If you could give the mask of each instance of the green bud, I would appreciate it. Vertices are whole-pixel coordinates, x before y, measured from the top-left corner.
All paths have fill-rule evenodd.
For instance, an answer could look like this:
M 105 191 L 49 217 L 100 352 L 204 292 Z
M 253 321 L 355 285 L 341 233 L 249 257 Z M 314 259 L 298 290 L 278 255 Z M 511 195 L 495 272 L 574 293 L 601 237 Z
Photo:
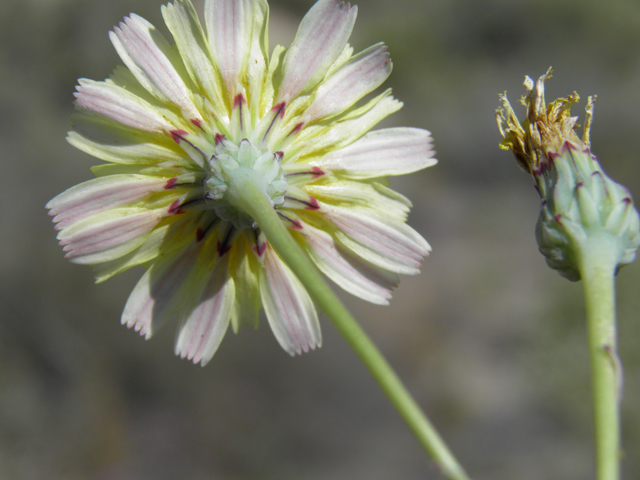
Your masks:
M 535 83 L 528 77 L 524 77 L 527 94 L 521 101 L 527 109 L 527 118 L 520 124 L 505 95 L 499 95 L 503 106 L 496 111 L 498 127 L 504 139 L 499 147 L 513 152 L 519 165 L 532 176 L 542 202 L 536 229 L 536 237 L 540 250 L 545 256 L 550 267 L 559 271 L 561 275 L 573 281 L 580 280 L 579 256 L 591 239 L 607 240 L 602 243 L 615 251 L 618 268 L 633 261 L 640 242 L 640 222 L 630 194 L 626 188 L 610 179 L 603 171 L 596 157 L 591 153 L 589 135 L 595 97 L 589 97 L 582 139 L 576 134 L 578 118 L 570 116 L 570 107 L 579 101 L 577 93 L 546 105 L 544 98 L 544 82 L 551 77 L 551 69 Z

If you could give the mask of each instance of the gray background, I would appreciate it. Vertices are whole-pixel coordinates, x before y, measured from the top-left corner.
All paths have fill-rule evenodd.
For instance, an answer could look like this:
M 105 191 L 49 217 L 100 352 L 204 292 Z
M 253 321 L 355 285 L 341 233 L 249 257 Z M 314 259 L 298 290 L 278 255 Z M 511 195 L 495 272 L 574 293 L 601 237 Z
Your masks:
M 43 204 L 63 190 L 91 177 L 89 167 L 98 161 L 65 143 L 76 78 L 104 79 L 119 61 L 106 33 L 129 12 L 136 12 L 165 31 L 156 0 L 3 0 L 0 4 L 0 156 L 3 178 L 0 194 L 0 478 L 7 479 L 385 479 L 435 479 L 440 478 L 393 409 L 328 321 L 322 320 L 324 344 L 319 351 L 291 359 L 278 346 L 264 320 L 259 329 L 228 334 L 210 365 L 204 369 L 172 356 L 173 328 L 169 327 L 148 343 L 118 324 L 121 310 L 141 271 L 128 272 L 100 285 L 93 285 L 91 270 L 65 261 Z M 372 306 L 343 294 L 345 301 L 389 359 L 475 480 L 593 479 L 590 398 L 581 289 L 547 268 L 532 236 L 540 202 L 530 180 L 497 145 L 500 139 L 493 119 L 499 92 L 507 90 L 514 105 L 523 91 L 523 75 L 538 77 L 552 64 L 556 75 L 547 85 L 548 101 L 578 90 L 584 100 L 573 113 L 582 115 L 587 94 L 598 94 L 592 136 L 593 148 L 608 174 L 640 197 L 640 170 L 637 166 L 640 118 L 640 4 L 636 0 L 576 1 L 362 0 L 352 42 L 357 51 L 379 41 L 387 42 L 395 67 L 387 84 L 406 107 L 384 124 L 423 127 L 433 131 L 439 166 L 393 181 L 392 186 L 415 201 L 409 223 L 429 240 L 434 250 L 418 277 L 405 277 L 389 307 Z M 623 422 L 625 479 L 640 478 L 640 321 L 639 268 L 635 263 L 618 276 L 620 351 L 626 370 Z M 271 40 L 288 46 L 310 2 L 271 1 Z

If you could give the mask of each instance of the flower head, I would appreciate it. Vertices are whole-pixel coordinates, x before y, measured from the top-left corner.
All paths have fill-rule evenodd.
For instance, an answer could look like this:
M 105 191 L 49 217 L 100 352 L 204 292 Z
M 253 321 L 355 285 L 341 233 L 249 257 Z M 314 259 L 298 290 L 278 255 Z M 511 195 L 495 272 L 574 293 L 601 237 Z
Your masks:
M 544 82 L 551 77 L 551 69 L 534 83 L 531 78 L 525 77 L 526 96 L 521 99 L 527 110 L 527 118 L 520 124 L 504 93 L 500 97 L 503 107 L 496 112 L 498 127 L 504 138 L 499 147 L 513 152 L 519 165 L 533 176 L 536 188 L 543 200 L 536 230 L 537 242 L 549 265 L 570 280 L 580 280 L 579 258 L 591 238 L 607 238 L 614 251 L 619 266 L 632 262 L 640 242 L 640 222 L 630 194 L 626 188 L 610 179 L 603 171 L 596 157 L 591 152 L 589 136 L 595 97 L 589 97 L 586 112 L 585 124 L 582 137 L 577 136 L 578 118 L 570 116 L 570 107 L 579 101 L 578 93 L 557 100 L 547 105 L 544 98 Z
M 355 21 L 357 8 L 334 0 L 319 0 L 305 16 L 289 49 L 277 46 L 269 57 L 267 46 L 268 4 L 263 0 L 206 0 L 204 30 L 189 0 L 180 0 L 162 7 L 162 14 L 176 44 L 172 46 L 148 21 L 132 13 L 109 36 L 126 67 L 119 67 L 103 82 L 81 79 L 75 95 L 78 109 L 68 140 L 72 145 L 108 163 L 93 168 L 96 178 L 67 190 L 47 203 L 69 260 L 96 267 L 99 282 L 138 264 L 148 268 L 126 303 L 121 322 L 148 337 L 167 320 L 175 317 L 180 322 L 175 353 L 204 364 L 211 359 L 228 327 L 255 326 L 262 307 L 280 346 L 293 355 L 321 344 L 321 334 L 313 302 L 289 267 L 282 261 L 245 207 L 244 178 L 267 196 L 279 216 L 321 271 L 344 289 L 373 303 L 386 304 L 399 273 L 415 274 L 430 249 L 426 241 L 405 223 L 411 202 L 386 186 L 384 177 L 412 172 L 435 164 L 429 131 L 410 128 L 392 128 L 369 132 L 375 124 L 402 106 L 386 91 L 360 106 L 357 102 L 382 84 L 392 70 L 386 47 L 379 43 L 355 55 L 347 42 Z

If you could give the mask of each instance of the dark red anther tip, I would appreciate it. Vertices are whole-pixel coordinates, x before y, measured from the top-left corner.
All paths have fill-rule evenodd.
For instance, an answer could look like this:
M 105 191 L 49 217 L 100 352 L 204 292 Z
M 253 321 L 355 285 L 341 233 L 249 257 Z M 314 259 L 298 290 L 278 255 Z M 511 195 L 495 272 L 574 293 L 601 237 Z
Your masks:
M 176 130 L 172 130 L 171 129 L 170 134 L 174 141 L 179 144 L 181 140 L 183 140 L 185 136 L 189 133 L 183 130 L 177 129 Z
M 280 118 L 283 118 L 284 117 L 286 104 L 284 101 L 277 104 L 272 108 L 272 111 L 276 111 L 278 116 L 279 114 Z
M 167 212 L 171 215 L 176 214 L 182 213 L 181 208 L 180 210 L 181 204 L 180 199 L 177 199 L 172 203 Z
M 307 207 L 305 207 L 305 209 L 310 210 L 318 210 L 320 207 L 316 199 L 312 197 L 310 197 L 310 199 L 308 203 L 307 202 Z
M 236 108 L 243 103 L 246 103 L 244 97 L 241 93 L 235 96 L 233 108 Z
M 267 243 L 263 241 L 259 244 L 253 246 L 252 248 L 255 253 L 260 257 L 263 255 L 266 249 Z
M 287 136 L 294 135 L 300 132 L 304 125 L 304 122 L 301 122 L 295 125 L 295 126 Z
M 224 244 L 220 242 L 217 242 L 217 252 L 220 257 L 224 256 L 231 248 L 226 242 Z

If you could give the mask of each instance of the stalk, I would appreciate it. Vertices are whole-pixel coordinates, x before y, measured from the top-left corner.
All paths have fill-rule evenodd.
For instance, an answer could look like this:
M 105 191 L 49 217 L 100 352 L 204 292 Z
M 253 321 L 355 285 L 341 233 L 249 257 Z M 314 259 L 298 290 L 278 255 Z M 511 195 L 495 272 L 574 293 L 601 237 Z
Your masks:
M 621 385 L 621 373 L 617 354 L 616 337 L 615 287 L 614 278 L 618 255 L 617 245 L 607 236 L 591 238 L 580 252 L 580 270 L 584 288 L 588 335 L 588 341 L 591 367 L 594 416 L 597 480 L 619 480 L 620 445 L 619 408 Z
M 445 477 L 450 480 L 470 480 L 467 475 L 436 430 L 383 356 L 354 318 L 324 280 L 321 274 L 284 225 L 266 194 L 258 188 L 258 182 L 251 175 L 244 177 L 235 177 L 234 191 L 243 193 L 234 198 L 235 205 L 254 219 L 265 234 L 269 242 L 305 287 L 317 306 L 324 312 L 365 365 L 418 440 Z

